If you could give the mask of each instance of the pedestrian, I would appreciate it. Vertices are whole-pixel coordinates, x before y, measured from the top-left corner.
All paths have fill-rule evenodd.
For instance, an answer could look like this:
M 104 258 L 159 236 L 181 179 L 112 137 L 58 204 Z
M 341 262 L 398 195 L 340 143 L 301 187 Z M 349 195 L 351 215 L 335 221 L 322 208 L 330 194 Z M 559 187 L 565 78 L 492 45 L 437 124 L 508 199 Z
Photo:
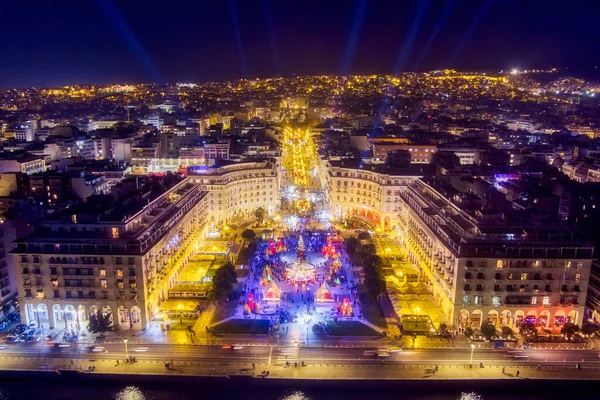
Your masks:
M 505 368 L 503 365 L 502 371 L 502 375 L 505 375 Z
M 520 373 L 520 372 L 518 369 L 516 372 L 516 377 L 519 377 Z
M 435 372 L 437 373 L 439 368 L 438 365 L 435 365 Z

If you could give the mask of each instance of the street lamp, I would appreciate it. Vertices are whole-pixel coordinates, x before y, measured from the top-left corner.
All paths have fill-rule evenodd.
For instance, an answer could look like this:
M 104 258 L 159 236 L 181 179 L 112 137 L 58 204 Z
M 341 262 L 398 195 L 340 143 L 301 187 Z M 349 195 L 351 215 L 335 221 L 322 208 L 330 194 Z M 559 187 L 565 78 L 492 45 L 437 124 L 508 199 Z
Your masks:
M 470 366 L 472 366 L 473 356 L 473 354 L 475 346 L 474 344 L 471 344 L 471 349 L 470 362 Z
M 306 342 L 307 347 L 309 343 L 309 327 L 307 323 L 306 330 L 307 333 Z
M 125 349 L 126 356 L 126 360 L 128 360 L 129 359 L 128 354 L 127 339 L 124 339 Z

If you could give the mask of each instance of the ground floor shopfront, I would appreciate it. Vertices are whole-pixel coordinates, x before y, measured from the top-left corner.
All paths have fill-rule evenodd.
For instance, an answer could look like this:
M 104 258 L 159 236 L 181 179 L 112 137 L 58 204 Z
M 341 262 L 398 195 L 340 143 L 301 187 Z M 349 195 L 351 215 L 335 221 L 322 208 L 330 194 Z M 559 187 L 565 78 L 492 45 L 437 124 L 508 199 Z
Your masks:
M 454 311 L 455 315 L 456 326 L 465 328 L 470 327 L 477 329 L 481 327 L 484 323 L 490 323 L 498 327 L 506 326 L 511 327 L 517 327 L 523 322 L 528 322 L 546 329 L 559 329 L 566 323 L 574 323 L 581 326 L 583 315 L 583 307 L 560 307 L 556 306 L 532 308 L 525 307 L 508 309 L 500 307 L 471 307 L 457 306 Z
M 116 304 L 116 302 L 102 303 L 83 303 L 76 301 L 71 301 L 65 300 L 60 302 L 46 301 L 21 301 L 21 314 L 26 323 L 31 324 L 35 324 L 40 327 L 47 327 L 59 330 L 63 329 L 77 331 L 87 328 L 90 316 L 100 313 L 104 315 L 111 315 L 114 329 L 123 330 L 143 330 L 146 326 L 146 319 L 140 306 L 133 304 Z

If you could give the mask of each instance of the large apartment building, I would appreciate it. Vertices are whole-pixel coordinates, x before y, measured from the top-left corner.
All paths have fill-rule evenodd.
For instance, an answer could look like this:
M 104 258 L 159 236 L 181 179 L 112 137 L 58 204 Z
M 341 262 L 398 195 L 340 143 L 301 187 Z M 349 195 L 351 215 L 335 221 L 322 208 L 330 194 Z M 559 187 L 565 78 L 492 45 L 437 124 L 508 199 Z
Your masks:
M 210 214 L 213 218 L 211 224 L 219 225 L 226 222 L 247 218 L 258 208 L 263 207 L 269 216 L 277 212 L 280 200 L 279 190 L 280 186 L 277 161 L 273 159 L 268 160 L 244 162 L 239 163 L 233 162 L 221 162 L 218 168 L 201 168 L 198 175 L 192 175 L 190 179 L 201 186 L 202 190 L 209 191 L 208 201 Z
M 582 323 L 594 247 L 573 228 L 559 223 L 541 222 L 517 212 L 508 211 L 480 210 L 473 213 L 467 213 L 423 180 L 415 180 L 400 189 L 401 204 L 400 217 L 401 222 L 400 239 L 408 249 L 412 261 L 420 267 L 424 280 L 430 285 L 433 295 L 450 322 L 455 326 L 479 326 L 488 321 L 497 325 L 516 326 L 524 320 L 549 328 L 560 326 L 567 322 Z
M 501 211 L 483 208 L 466 210 L 459 197 L 455 199 L 437 190 L 435 182 L 420 177 L 409 170 L 398 170 L 384 166 L 362 165 L 353 160 L 327 162 L 327 194 L 332 216 L 336 219 L 356 218 L 397 236 L 408 252 L 409 258 L 421 271 L 421 281 L 427 284 L 447 321 L 454 326 L 479 326 L 488 321 L 497 325 L 515 326 L 525 320 L 547 327 L 557 327 L 567 322 L 582 324 L 594 247 L 577 230 L 560 222 L 538 221 L 531 215 L 511 209 Z
M 362 165 L 359 160 L 350 159 L 338 161 L 328 161 L 325 166 L 326 172 L 326 180 L 327 196 L 332 216 L 335 220 L 355 219 L 385 230 L 398 229 L 398 214 L 400 210 L 400 189 L 419 177 L 418 173 L 413 170 L 404 170 L 388 167 L 384 165 Z
M 149 192 L 122 200 L 105 210 L 89 204 L 68 209 L 54 218 L 43 222 L 42 227 L 23 239 L 17 240 L 12 254 L 16 271 L 21 313 L 25 321 L 53 327 L 58 329 L 85 326 L 90 315 L 99 311 L 112 314 L 114 325 L 119 329 L 144 330 L 157 314 L 159 305 L 168 298 L 170 288 L 176 283 L 178 274 L 186 265 L 198 240 L 225 222 L 248 216 L 258 207 L 264 207 L 270 215 L 277 210 L 279 195 L 277 164 L 274 160 L 239 163 L 226 163 L 216 168 L 200 168 L 202 174 L 189 176 L 163 193 Z
M 196 241 L 205 230 L 208 212 L 207 193 L 189 179 L 185 179 L 165 192 L 151 192 L 116 203 L 113 207 L 104 210 L 85 204 L 80 208 L 68 209 L 53 219 L 43 222 L 42 227 L 23 239 L 17 240 L 12 254 L 16 270 L 21 314 L 24 321 L 59 329 L 84 327 L 90 315 L 100 312 L 112 314 L 115 328 L 138 330 L 145 329 L 156 314 L 160 303 L 167 299 L 169 290 L 192 253 Z

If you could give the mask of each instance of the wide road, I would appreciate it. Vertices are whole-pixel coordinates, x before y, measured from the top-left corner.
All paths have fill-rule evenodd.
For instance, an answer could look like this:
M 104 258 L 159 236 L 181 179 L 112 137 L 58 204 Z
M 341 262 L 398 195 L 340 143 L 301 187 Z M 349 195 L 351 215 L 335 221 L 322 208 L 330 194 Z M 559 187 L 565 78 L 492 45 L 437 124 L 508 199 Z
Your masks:
M 377 348 L 273 346 L 267 345 L 245 346 L 220 346 L 161 344 L 149 344 L 147 345 L 128 345 L 127 355 L 135 357 L 139 360 L 232 363 L 283 364 L 287 361 L 294 362 L 304 362 L 308 364 L 369 364 L 430 365 L 434 364 L 445 365 L 464 365 L 470 362 L 471 350 L 449 349 L 427 349 L 398 351 L 387 351 L 388 355 L 384 357 L 377 355 Z M 476 349 L 473 353 L 473 363 L 488 365 L 536 365 L 580 363 L 600 365 L 599 351 L 585 350 L 544 350 L 534 349 L 506 351 L 480 350 Z M 118 359 L 122 360 L 126 359 L 125 345 L 121 343 L 91 345 L 87 344 L 70 344 L 68 348 L 45 343 L 31 344 L 17 344 L 0 346 L 0 357 L 54 358 L 71 359 Z M 378 349 L 383 351 L 385 347 Z

